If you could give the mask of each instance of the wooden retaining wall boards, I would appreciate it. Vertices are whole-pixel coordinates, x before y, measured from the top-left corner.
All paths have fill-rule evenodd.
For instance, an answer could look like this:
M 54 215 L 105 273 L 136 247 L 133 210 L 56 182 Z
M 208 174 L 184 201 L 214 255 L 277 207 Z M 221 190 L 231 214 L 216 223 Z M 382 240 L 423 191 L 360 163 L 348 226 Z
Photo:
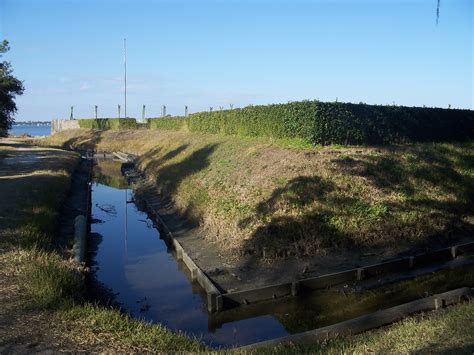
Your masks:
M 471 255 L 474 251 L 474 242 L 463 244 L 441 249 L 431 252 L 392 260 L 387 262 L 375 264 L 311 278 L 296 280 L 290 283 L 286 283 L 278 284 L 256 289 L 247 290 L 231 293 L 222 294 L 224 309 L 231 308 L 236 306 L 265 300 L 297 295 L 302 292 L 309 292 L 334 286 L 350 282 L 360 281 L 385 274 L 402 272 L 415 269 L 420 267 L 448 261 L 462 255 Z
M 468 299 L 474 296 L 474 289 L 465 287 L 421 299 L 383 310 L 329 326 L 309 331 L 253 344 L 239 348 L 238 350 L 252 350 L 258 348 L 265 347 L 269 348 L 286 344 L 310 344 L 316 341 L 326 340 L 333 337 L 352 335 L 382 326 L 387 325 L 400 320 L 406 316 L 425 311 L 436 310 Z
M 207 293 L 208 309 L 210 313 L 221 311 L 242 305 L 268 300 L 291 296 L 339 285 L 344 283 L 361 281 L 386 274 L 403 272 L 434 264 L 445 262 L 456 258 L 461 255 L 469 255 L 474 253 L 474 242 L 444 248 L 430 252 L 392 260 L 387 262 L 375 264 L 311 278 L 299 279 L 289 282 L 235 292 L 225 293 L 220 292 L 209 277 L 199 268 L 189 256 L 178 241 L 174 237 L 158 213 L 149 202 L 145 200 L 145 205 L 163 232 L 162 236 L 175 251 L 178 259 L 183 261 L 192 275 L 192 279 L 197 281 Z M 113 152 L 114 156 L 125 162 L 127 169 L 132 169 L 134 157 L 129 154 L 120 152 Z
M 146 206 L 154 218 L 162 232 L 161 236 L 176 252 L 177 259 L 183 262 L 190 271 L 192 280 L 198 282 L 201 287 L 205 290 L 207 297 L 208 313 L 223 311 L 222 294 L 207 276 L 195 263 L 189 256 L 178 241 L 174 238 L 166 225 L 151 204 L 145 201 Z

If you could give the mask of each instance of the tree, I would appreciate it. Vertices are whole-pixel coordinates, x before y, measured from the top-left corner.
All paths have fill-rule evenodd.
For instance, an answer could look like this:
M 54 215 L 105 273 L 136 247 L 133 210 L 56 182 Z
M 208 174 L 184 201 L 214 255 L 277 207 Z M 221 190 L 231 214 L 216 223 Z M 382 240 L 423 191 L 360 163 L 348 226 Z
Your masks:
M 6 136 L 14 121 L 14 115 L 17 110 L 15 99 L 16 95 L 23 95 L 24 87 L 22 82 L 12 75 L 13 70 L 10 63 L 8 61 L 4 61 L 0 63 L 0 136 Z M 0 58 L 10 49 L 8 41 L 4 40 L 0 45 Z

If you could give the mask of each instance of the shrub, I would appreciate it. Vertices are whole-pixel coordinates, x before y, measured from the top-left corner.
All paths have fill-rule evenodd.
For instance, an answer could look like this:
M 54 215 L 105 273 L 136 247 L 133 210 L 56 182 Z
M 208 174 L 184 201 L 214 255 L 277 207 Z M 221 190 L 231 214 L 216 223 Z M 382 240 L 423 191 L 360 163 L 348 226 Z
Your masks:
M 362 104 L 338 103 L 318 103 L 315 114 L 314 136 L 312 138 L 312 144 L 380 144 L 439 141 L 458 141 L 474 138 L 474 111 L 449 109 L 394 106 L 382 106 Z
M 137 124 L 136 119 L 132 118 L 100 118 L 98 119 L 79 119 L 79 125 L 81 128 L 94 129 L 105 130 L 110 129 L 114 130 L 125 129 L 137 129 Z
M 185 118 L 184 116 L 178 116 L 174 117 L 170 117 L 152 118 L 148 119 L 149 128 L 152 129 L 175 130 L 179 130 L 183 128 L 186 123 Z
M 186 117 L 180 116 L 173 117 L 153 118 L 148 120 L 150 129 L 177 130 L 186 129 L 193 132 L 246 136 L 254 136 L 276 138 L 299 139 L 312 145 L 345 144 L 382 144 L 436 141 L 456 141 L 474 138 L 474 111 L 450 109 L 375 105 L 343 103 L 325 103 L 317 101 L 303 101 L 280 104 L 253 106 L 238 109 L 195 113 Z M 79 120 L 81 128 L 108 129 L 134 129 L 138 127 L 134 119 L 98 119 L 96 120 Z

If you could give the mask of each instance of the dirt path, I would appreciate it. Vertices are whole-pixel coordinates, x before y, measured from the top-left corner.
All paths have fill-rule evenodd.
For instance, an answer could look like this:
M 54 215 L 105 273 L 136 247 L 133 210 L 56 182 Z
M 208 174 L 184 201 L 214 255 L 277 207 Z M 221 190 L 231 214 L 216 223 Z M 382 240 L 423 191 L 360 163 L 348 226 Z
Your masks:
M 22 256 L 25 252 L 14 242 L 20 238 L 22 226 L 26 224 L 31 215 L 40 212 L 35 210 L 35 193 L 42 184 L 47 184 L 49 176 L 62 169 L 65 161 L 74 158 L 74 154 L 54 149 L 29 146 L 18 140 L 12 139 L 1 139 L 0 144 L 0 193 L 2 197 L 0 201 L 0 348 L 0 354 L 15 353 L 74 351 L 86 351 L 65 336 L 63 326 L 55 323 L 53 314 L 48 311 L 41 311 L 25 305 L 24 291 L 21 286 L 21 281 Z

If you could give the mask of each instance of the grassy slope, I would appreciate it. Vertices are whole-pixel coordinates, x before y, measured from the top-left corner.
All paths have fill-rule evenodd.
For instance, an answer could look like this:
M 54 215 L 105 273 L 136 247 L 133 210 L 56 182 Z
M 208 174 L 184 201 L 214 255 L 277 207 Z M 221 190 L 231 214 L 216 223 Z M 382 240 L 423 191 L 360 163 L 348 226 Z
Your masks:
M 78 160 L 78 154 L 64 151 L 23 147 L 23 152 L 3 141 L 0 147 L 0 194 L 2 198 L 0 205 L 0 293 L 2 322 L 7 320 L 6 333 L 0 331 L 0 348 L 8 348 L 15 343 L 25 347 L 23 351 L 32 351 L 36 342 L 71 351 L 93 350 L 150 351 L 183 350 L 196 350 L 204 348 L 198 342 L 181 335 L 174 334 L 162 327 L 131 320 L 115 311 L 88 304 L 81 305 L 77 296 L 81 294 L 83 280 L 78 266 L 66 260 L 52 247 L 59 209 L 70 184 L 70 176 Z M 6 163 L 3 158 L 16 156 L 17 160 Z M 33 348 L 26 348 L 29 342 L 33 343 Z M 9 351 L 22 351 L 14 347 Z
M 325 343 L 321 343 L 309 346 L 285 346 L 272 350 L 290 353 L 317 353 L 332 354 L 349 353 L 354 354 L 377 353 L 405 353 L 412 352 L 429 354 L 436 353 L 472 354 L 474 350 L 474 300 L 469 302 L 448 308 L 437 312 L 421 314 L 407 318 L 391 326 L 368 332 L 355 336 L 332 340 Z
M 422 144 L 374 148 L 354 147 L 334 147 L 325 148 L 291 147 L 291 142 L 286 142 L 167 131 L 109 131 L 101 133 L 81 130 L 64 132 L 49 139 L 49 143 L 92 147 L 99 150 L 121 150 L 141 155 L 140 164 L 147 172 L 155 177 L 160 190 L 173 198 L 177 206 L 199 220 L 209 239 L 216 242 L 222 251 L 243 253 L 259 251 L 264 246 L 277 252 L 287 249 L 284 254 L 313 255 L 333 248 L 370 247 L 390 247 L 408 245 L 421 245 L 434 237 L 442 239 L 472 231 L 474 226 L 474 143 Z

